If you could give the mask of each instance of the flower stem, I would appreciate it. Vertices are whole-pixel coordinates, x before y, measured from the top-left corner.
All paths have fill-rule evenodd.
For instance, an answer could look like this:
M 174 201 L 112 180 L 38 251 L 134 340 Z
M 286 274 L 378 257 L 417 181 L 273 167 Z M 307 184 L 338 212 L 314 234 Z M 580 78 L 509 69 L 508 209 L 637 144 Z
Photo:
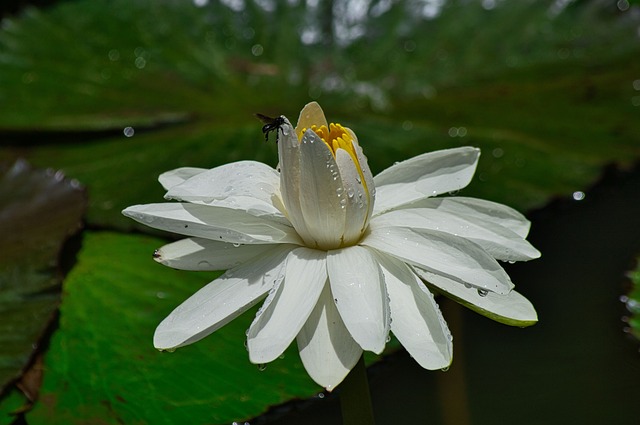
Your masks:
M 363 356 L 361 356 L 358 362 L 348 375 L 340 386 L 340 397 L 342 416 L 344 425 L 374 425 L 374 419 L 371 400 L 370 396 L 366 369 Z

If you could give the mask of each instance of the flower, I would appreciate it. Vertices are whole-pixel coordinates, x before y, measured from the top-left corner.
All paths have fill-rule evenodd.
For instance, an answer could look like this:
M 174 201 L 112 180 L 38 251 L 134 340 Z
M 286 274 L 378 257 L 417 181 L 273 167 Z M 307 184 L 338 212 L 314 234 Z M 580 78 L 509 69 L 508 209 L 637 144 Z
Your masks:
M 190 236 L 160 248 L 153 257 L 162 264 L 183 270 L 227 270 L 224 274 L 195 293 L 159 324 L 153 339 L 157 349 L 170 350 L 201 340 L 266 297 L 246 335 L 250 361 L 259 365 L 277 359 L 295 338 L 302 361 L 311 378 L 329 391 L 339 384 L 366 350 L 381 353 L 391 332 L 424 369 L 445 369 L 452 361 L 452 338 L 431 291 L 441 293 L 499 322 L 525 327 L 538 321 L 531 302 L 513 290 L 514 286 L 498 261 L 525 261 L 541 256 L 525 239 L 531 224 L 515 210 L 497 203 L 466 197 L 435 197 L 466 187 L 474 174 L 480 152 L 476 148 L 464 147 L 427 153 L 396 164 L 373 177 L 354 131 L 335 123 L 328 125 L 321 107 L 314 102 L 304 106 L 295 129 L 284 116 L 277 122 L 279 171 L 261 163 L 245 160 L 210 169 L 182 168 L 162 174 L 159 179 L 167 191 L 166 198 L 177 202 L 131 206 L 123 214 L 151 227 Z

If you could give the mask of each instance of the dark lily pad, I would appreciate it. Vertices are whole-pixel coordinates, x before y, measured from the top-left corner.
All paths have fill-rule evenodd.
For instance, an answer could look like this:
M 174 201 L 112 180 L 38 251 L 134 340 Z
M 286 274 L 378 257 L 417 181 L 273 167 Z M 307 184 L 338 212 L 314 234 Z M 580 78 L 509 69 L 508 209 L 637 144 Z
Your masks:
M 60 263 L 60 251 L 65 241 L 80 228 L 82 216 L 86 207 L 86 195 L 77 181 L 66 179 L 62 173 L 49 170 L 34 170 L 22 160 L 10 166 L 0 169 L 0 275 L 0 375 L 0 391 L 19 377 L 39 344 L 43 333 L 51 321 L 60 301 L 62 274 Z
M 208 338 L 172 353 L 153 350 L 152 337 L 156 325 L 179 303 L 219 274 L 213 273 L 175 271 L 153 262 L 150 254 L 164 242 L 155 238 L 104 233 L 86 232 L 77 265 L 65 280 L 65 298 L 61 307 L 60 328 L 53 336 L 46 360 L 47 368 L 39 402 L 27 418 L 31 424 L 50 423 L 52 416 L 58 423 L 73 424 L 105 423 L 194 424 L 228 423 L 258 415 L 271 405 L 281 403 L 293 397 L 309 397 L 319 390 L 302 367 L 295 344 L 286 351 L 284 358 L 271 363 L 262 371 L 250 363 L 242 340 L 254 315 L 244 314 Z

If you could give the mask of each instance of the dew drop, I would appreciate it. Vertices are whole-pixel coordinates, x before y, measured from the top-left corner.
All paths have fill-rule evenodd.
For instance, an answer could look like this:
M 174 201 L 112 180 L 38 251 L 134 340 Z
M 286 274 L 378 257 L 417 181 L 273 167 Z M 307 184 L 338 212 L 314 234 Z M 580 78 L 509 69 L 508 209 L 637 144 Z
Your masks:
M 347 191 L 347 195 L 350 199 L 354 197 L 354 190 L 350 188 Z
M 232 244 L 234 248 L 235 246 L 236 248 L 241 246 L 241 244 L 239 243 L 234 243 Z
M 158 259 L 161 258 L 161 254 L 159 250 L 155 250 L 152 255 L 152 256 L 154 259 Z
M 336 190 L 337 195 L 340 196 L 343 194 L 344 190 L 344 188 L 342 187 L 338 187 Z
M 442 368 L 441 371 L 443 372 L 447 372 L 449 369 L 448 365 L 447 367 Z
M 477 292 L 479 296 L 483 297 L 487 296 L 488 292 L 488 290 L 482 289 L 478 289 Z
M 259 364 L 258 366 L 258 370 L 262 372 L 262 371 L 266 370 L 267 367 L 266 364 Z
M 198 262 L 198 267 L 201 269 L 205 269 L 211 267 L 211 265 L 208 261 L 204 260 Z

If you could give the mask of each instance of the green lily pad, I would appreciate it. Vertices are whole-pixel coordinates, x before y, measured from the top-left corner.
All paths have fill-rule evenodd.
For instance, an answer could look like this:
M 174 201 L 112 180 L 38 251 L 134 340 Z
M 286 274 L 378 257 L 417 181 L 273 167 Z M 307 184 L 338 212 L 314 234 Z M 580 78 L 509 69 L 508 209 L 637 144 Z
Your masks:
M 65 179 L 62 173 L 49 170 L 34 170 L 22 160 L 10 166 L 0 167 L 0 268 L 0 373 L 0 392 L 20 376 L 39 344 L 43 333 L 51 321 L 60 301 L 62 273 L 60 262 L 60 252 L 63 244 L 71 235 L 79 230 L 83 213 L 86 207 L 86 197 L 84 191 L 76 181 Z
M 88 185 L 92 194 L 88 223 L 127 230 L 134 226 L 118 213 L 127 205 L 157 201 L 162 196 L 155 177 L 165 170 L 182 166 L 211 167 L 239 159 L 255 159 L 276 165 L 276 148 L 264 144 L 254 113 L 285 114 L 294 120 L 301 106 L 311 98 L 319 99 L 331 120 L 340 120 L 355 129 L 376 173 L 396 161 L 430 150 L 471 144 L 483 149 L 476 181 L 467 193 L 526 209 L 543 205 L 553 196 L 566 196 L 593 183 L 605 163 L 627 164 L 640 156 L 640 121 L 636 119 L 640 106 L 637 28 L 639 16 L 593 0 L 574 3 L 542 2 L 444 2 L 442 6 L 422 9 L 410 4 L 372 5 L 369 13 L 349 20 L 343 17 L 348 11 L 281 2 L 226 5 L 219 2 L 179 2 L 82 0 L 62 3 L 43 12 L 32 9 L 18 19 L 5 21 L 0 36 L 0 128 L 13 143 L 0 149 L 0 159 L 25 154 L 37 165 L 57 167 Z M 43 133 L 62 143 L 41 143 Z M 82 47 L 60 49 L 82 39 Z
M 48 424 L 54 417 L 57 423 L 74 424 L 100 423 L 199 424 L 228 423 L 258 415 L 271 405 L 281 403 L 295 396 L 309 397 L 319 389 L 307 375 L 300 361 L 295 344 L 286 351 L 284 358 L 275 361 L 262 371 L 248 361 L 248 355 L 242 341 L 254 315 L 248 313 L 239 317 L 210 337 L 173 353 L 159 352 L 152 348 L 152 337 L 155 327 L 173 308 L 203 285 L 216 277 L 217 273 L 187 272 L 169 269 L 152 261 L 151 255 L 164 241 L 155 238 L 104 233 L 86 232 L 77 265 L 65 280 L 65 298 L 61 307 L 60 328 L 54 335 L 46 359 L 47 368 L 39 402 L 28 416 L 29 424 Z

